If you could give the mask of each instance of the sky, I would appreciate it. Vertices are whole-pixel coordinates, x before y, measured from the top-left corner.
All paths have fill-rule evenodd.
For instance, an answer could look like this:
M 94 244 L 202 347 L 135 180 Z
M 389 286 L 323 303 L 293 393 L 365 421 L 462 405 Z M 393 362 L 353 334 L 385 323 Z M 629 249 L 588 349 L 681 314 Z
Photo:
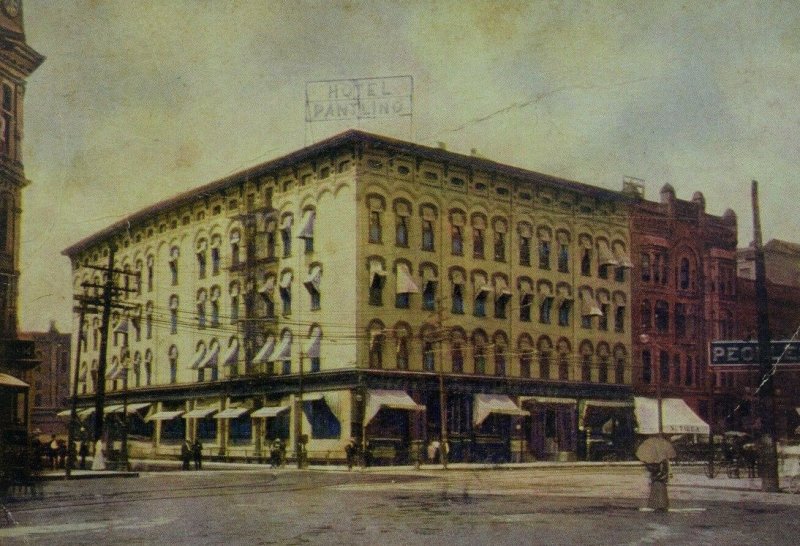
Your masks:
M 62 332 L 72 328 L 70 262 L 61 253 L 67 246 L 150 204 L 284 154 L 352 127 L 464 153 L 474 148 L 487 159 L 602 187 L 620 190 L 625 175 L 644 179 L 647 199 L 658 199 L 659 188 L 669 182 L 679 198 L 688 199 L 698 190 L 705 194 L 708 212 L 721 216 L 728 207 L 738 215 L 740 247 L 753 240 L 750 182 L 758 179 L 764 237 L 800 242 L 796 201 L 800 176 L 800 2 L 680 2 L 662 1 L 600 2 L 375 0 L 371 1 L 137 0 L 24 0 L 27 43 L 48 58 L 27 81 L 23 164 L 32 183 L 24 190 L 20 290 L 20 330 L 46 330 L 53 319 Z M 412 75 L 413 79 L 413 119 L 305 123 L 305 90 L 307 81 Z

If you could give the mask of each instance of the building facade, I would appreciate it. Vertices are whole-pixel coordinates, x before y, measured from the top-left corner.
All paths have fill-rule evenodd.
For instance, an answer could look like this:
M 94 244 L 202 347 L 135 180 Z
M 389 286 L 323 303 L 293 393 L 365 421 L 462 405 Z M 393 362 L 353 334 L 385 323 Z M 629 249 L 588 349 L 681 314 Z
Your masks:
M 677 199 L 673 187 L 668 184 L 661 189 L 658 203 L 643 199 L 642 185 L 630 180 L 626 186 L 626 192 L 635 197 L 631 205 L 631 246 L 634 265 L 632 273 L 633 351 L 635 355 L 634 391 L 640 395 L 682 398 L 705 422 L 716 423 L 713 399 L 713 375 L 709 373 L 708 350 L 710 340 L 730 339 L 734 332 L 736 312 L 736 258 L 737 224 L 735 214 L 729 210 L 720 217 L 706 213 L 703 194 L 696 191 L 690 201 Z M 728 410 L 720 405 L 715 413 L 722 414 Z
M 99 316 L 89 317 L 79 350 L 81 415 L 88 418 L 97 381 L 106 381 L 109 414 L 120 413 L 123 400 L 132 416 L 128 440 L 134 453 L 175 455 L 182 440 L 199 438 L 214 456 L 251 458 L 264 456 L 270 442 L 279 437 L 297 451 L 303 445 L 312 459 L 344 458 L 344 445 L 353 437 L 376 461 L 407 462 L 423 455 L 422 446 L 446 440 L 452 460 L 493 460 L 597 457 L 629 449 L 633 434 L 632 409 L 630 237 L 626 195 L 446 151 L 351 130 L 288 155 L 149 207 L 65 250 L 72 263 L 74 290 L 91 294 L 112 246 L 116 249 L 116 267 L 139 275 L 127 276 L 131 311 L 112 313 L 107 378 L 97 377 L 101 326 Z
M 19 333 L 20 338 L 34 343 L 35 358 L 40 365 L 30 371 L 27 377 L 30 385 L 31 427 L 35 433 L 48 437 L 53 434 L 60 436 L 67 436 L 67 421 L 57 415 L 69 405 L 71 379 L 69 375 L 70 367 L 69 361 L 71 338 L 71 334 L 59 332 L 54 322 L 51 322 L 49 330 L 45 332 L 23 332 Z
M 35 366 L 32 343 L 17 338 L 17 308 L 22 190 L 28 184 L 22 163 L 23 117 L 26 79 L 45 59 L 26 43 L 22 15 L 22 1 L 2 1 L 0 5 L 0 438 L 4 431 L 27 426 L 29 414 L 26 372 Z
M 797 340 L 800 323 L 800 245 L 782 240 L 771 240 L 763 246 L 765 260 L 770 336 L 773 341 Z M 736 407 L 727 417 L 731 426 L 746 430 L 754 429 L 758 420 L 758 387 L 762 377 L 757 369 L 733 368 L 721 368 L 717 373 L 715 388 L 726 395 Z M 774 379 L 776 431 L 780 439 L 795 439 L 800 425 L 800 415 L 796 409 L 800 406 L 800 362 L 795 358 L 785 358 L 777 369 Z M 737 250 L 738 273 L 737 324 L 735 339 L 746 340 L 758 340 L 758 331 L 755 282 L 755 249 L 750 246 Z

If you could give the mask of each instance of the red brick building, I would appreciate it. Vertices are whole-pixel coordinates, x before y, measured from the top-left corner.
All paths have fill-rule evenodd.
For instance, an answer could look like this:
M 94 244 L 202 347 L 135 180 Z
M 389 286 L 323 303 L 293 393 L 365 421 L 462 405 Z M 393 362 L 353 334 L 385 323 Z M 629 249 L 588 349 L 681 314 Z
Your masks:
M 634 358 L 633 390 L 636 395 L 655 397 L 659 389 L 663 397 L 682 398 L 695 412 L 712 425 L 716 423 L 708 365 L 708 344 L 711 339 L 729 339 L 734 333 L 736 302 L 736 261 L 737 223 L 735 214 L 728 209 L 721 217 L 706 213 L 704 196 L 697 191 L 690 201 L 677 199 L 673 187 L 668 184 L 661 189 L 659 202 L 645 201 L 641 184 L 627 179 L 625 189 L 631 196 L 631 256 L 634 263 L 631 276 L 632 312 L 632 346 Z
M 764 247 L 767 281 L 769 326 L 772 340 L 789 340 L 796 334 L 800 324 L 800 245 L 780 240 L 770 240 Z M 726 397 L 739 408 L 729 420 L 745 428 L 756 425 L 757 405 L 757 387 L 760 382 L 760 375 L 757 370 L 721 371 L 716 372 L 716 387 L 718 391 L 727 393 Z M 755 290 L 754 248 L 748 247 L 737 250 L 737 303 L 736 338 L 756 340 L 757 336 L 757 318 Z M 776 428 L 779 438 L 791 438 L 797 436 L 794 432 L 800 424 L 800 416 L 796 410 L 800 405 L 800 363 L 788 363 L 780 366 L 774 380 L 776 400 Z

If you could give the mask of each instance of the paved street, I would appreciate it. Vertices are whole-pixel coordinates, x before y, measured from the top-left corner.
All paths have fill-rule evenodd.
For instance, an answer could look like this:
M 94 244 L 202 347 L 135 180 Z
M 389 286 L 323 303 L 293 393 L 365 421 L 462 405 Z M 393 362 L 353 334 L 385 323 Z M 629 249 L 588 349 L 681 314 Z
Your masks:
M 756 480 L 705 479 L 698 469 L 676 468 L 670 490 L 673 510 L 665 515 L 641 511 L 648 487 L 642 467 L 550 467 L 488 470 L 389 469 L 349 472 L 345 469 L 273 470 L 256 466 L 238 470 L 142 472 L 138 478 L 92 479 L 46 482 L 42 491 L 6 499 L 10 523 L 0 526 L 0 544 L 416 544 L 420 543 L 455 544 L 796 544 L 800 536 L 800 495 L 760 493 Z

